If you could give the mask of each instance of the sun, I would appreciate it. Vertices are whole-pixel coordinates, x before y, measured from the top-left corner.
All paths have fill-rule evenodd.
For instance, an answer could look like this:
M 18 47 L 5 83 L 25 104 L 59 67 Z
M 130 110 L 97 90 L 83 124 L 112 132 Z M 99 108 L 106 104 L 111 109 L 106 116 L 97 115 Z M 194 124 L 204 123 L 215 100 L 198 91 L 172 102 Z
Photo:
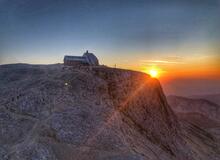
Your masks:
M 143 72 L 148 74 L 149 75 L 153 78 L 159 78 L 161 75 L 161 73 L 165 72 L 160 68 L 156 66 L 152 66 L 148 68 L 144 68 L 144 70 L 142 70 Z
M 158 71 L 155 69 L 150 69 L 149 72 L 150 76 L 155 78 L 158 77 Z

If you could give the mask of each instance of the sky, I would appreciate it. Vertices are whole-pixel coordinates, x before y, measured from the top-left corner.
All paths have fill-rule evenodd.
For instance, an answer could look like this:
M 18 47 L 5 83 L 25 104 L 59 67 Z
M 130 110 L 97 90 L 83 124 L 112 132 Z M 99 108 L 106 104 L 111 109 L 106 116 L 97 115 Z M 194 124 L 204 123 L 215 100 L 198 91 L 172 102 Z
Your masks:
M 101 64 L 142 71 L 146 71 L 153 67 L 160 71 L 160 77 L 169 77 L 178 78 L 182 77 L 199 78 L 197 77 L 216 79 L 220 79 L 220 0 L 115 0 L 31 0 L 0 0 L 0 64 L 17 63 L 47 64 L 58 63 L 62 63 L 64 55 L 81 55 L 87 50 L 94 53 L 98 57 Z

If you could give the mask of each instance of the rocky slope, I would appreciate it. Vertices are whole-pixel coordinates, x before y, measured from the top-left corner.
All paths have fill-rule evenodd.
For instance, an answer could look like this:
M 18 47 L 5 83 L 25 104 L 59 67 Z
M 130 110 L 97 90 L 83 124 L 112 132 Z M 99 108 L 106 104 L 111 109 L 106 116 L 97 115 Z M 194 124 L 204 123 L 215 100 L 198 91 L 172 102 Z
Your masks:
M 132 71 L 102 67 L 65 67 L 62 65 L 36 65 L 17 64 L 13 65 L 0 65 L 0 160 L 66 160 L 109 159 L 144 160 L 173 159 L 177 160 L 210 159 L 219 159 L 220 153 L 218 141 L 212 135 L 201 129 L 187 122 L 179 123 L 175 115 L 167 103 L 159 82 L 145 74 Z
M 197 99 L 204 99 L 214 103 L 220 105 L 220 93 L 216 94 L 218 93 L 214 94 L 202 95 L 194 95 L 190 96 L 190 98 Z
M 195 99 L 183 97 L 175 96 L 168 96 L 167 98 L 170 105 L 176 114 L 178 118 L 180 123 L 182 123 L 186 122 L 204 130 L 213 136 L 218 139 L 218 143 L 220 143 L 220 116 L 219 118 L 220 112 L 220 106 L 216 104 L 205 99 Z
M 168 98 L 167 98 L 169 103 L 172 107 L 175 112 L 178 113 L 197 113 L 205 116 L 209 118 L 220 122 L 220 106 L 214 103 L 204 99 L 193 99 L 184 97 L 174 96 L 168 96 Z

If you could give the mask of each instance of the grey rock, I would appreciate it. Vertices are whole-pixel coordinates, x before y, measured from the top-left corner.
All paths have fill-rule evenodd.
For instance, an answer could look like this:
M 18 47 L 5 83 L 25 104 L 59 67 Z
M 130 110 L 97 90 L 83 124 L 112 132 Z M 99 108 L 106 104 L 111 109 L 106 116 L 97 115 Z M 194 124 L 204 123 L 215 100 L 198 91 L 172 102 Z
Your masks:
M 180 121 L 168 104 L 162 90 L 159 81 L 143 73 L 126 70 L 110 68 L 102 66 L 82 66 L 81 68 L 65 67 L 59 64 L 53 65 L 34 65 L 17 64 L 13 65 L 0 65 L 0 157 L 12 160 L 86 160 L 90 159 L 101 160 L 101 159 L 118 160 L 126 159 L 131 160 L 156 160 L 160 159 L 167 160 L 192 160 L 219 159 L 220 152 L 218 140 L 213 135 L 216 131 L 209 132 L 197 126 L 187 122 Z
M 51 150 L 49 146 L 37 143 L 33 144 L 29 145 L 31 146 L 25 146 L 25 148 L 19 149 L 14 153 L 10 156 L 10 159 L 17 160 L 22 160 L 20 159 L 25 160 L 57 160 L 54 154 L 50 152 L 52 151 Z
M 0 144 L 3 145 L 9 145 L 18 143 L 23 140 L 30 130 L 31 130 L 34 123 L 34 121 L 29 119 L 22 116 L 17 116 L 9 113 L 2 109 L 0 109 Z

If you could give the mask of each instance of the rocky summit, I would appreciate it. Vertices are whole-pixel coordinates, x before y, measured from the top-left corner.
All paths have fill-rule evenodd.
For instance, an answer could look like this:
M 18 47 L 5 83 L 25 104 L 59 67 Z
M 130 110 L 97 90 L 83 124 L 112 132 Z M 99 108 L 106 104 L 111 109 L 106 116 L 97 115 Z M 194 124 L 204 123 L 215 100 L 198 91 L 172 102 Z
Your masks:
M 101 66 L 66 67 L 60 64 L 50 65 L 11 64 L 11 65 L 0 65 L 0 159 L 3 160 L 220 160 L 220 144 L 218 139 L 210 133 L 203 129 L 187 121 L 179 121 L 175 114 L 168 104 L 165 96 L 158 80 L 151 77 L 144 73 Z

